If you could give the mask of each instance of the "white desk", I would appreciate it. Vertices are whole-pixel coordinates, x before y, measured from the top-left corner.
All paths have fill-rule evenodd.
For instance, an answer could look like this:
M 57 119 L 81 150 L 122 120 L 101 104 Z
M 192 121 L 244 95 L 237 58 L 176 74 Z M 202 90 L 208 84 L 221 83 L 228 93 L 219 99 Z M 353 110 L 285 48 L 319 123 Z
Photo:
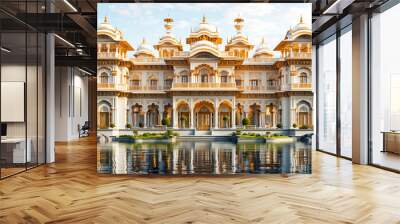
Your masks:
M 3 148 L 2 149 L 3 153 L 11 149 L 12 151 L 12 163 L 20 163 L 31 162 L 31 139 L 27 138 L 27 142 L 26 153 L 25 150 L 25 138 L 6 138 L 1 140 L 2 147 L 7 147 L 3 151 Z

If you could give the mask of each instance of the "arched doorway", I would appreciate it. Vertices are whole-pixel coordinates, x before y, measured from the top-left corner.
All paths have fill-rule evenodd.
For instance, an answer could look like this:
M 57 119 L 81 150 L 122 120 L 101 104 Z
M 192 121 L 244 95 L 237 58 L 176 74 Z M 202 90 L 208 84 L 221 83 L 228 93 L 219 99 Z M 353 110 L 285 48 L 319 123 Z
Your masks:
M 260 105 L 254 104 L 250 106 L 249 116 L 250 122 L 251 125 L 255 125 L 257 127 L 261 126 L 260 125 L 260 114 L 261 110 L 260 109 Z
M 111 108 L 109 104 L 107 103 L 103 103 L 99 105 L 98 110 L 98 127 L 101 129 L 105 129 L 110 127 L 111 125 L 111 116 L 112 116 L 111 112 Z
M 218 120 L 219 118 L 218 124 L 219 128 L 228 128 L 232 127 L 232 110 L 231 105 L 226 102 L 222 102 L 224 103 L 221 103 L 218 109 Z
M 312 125 L 312 117 L 311 108 L 308 102 L 302 101 L 300 102 L 299 102 L 296 109 L 297 115 L 297 123 L 299 127 L 311 127 Z
M 201 101 L 195 105 L 194 111 L 195 115 L 195 121 L 196 129 L 199 130 L 211 130 L 209 129 L 213 126 L 214 114 L 214 107 L 212 103 L 205 101 Z
M 140 127 L 140 123 L 142 123 L 141 115 L 142 111 L 142 106 L 136 103 L 136 104 L 132 106 L 132 123 L 133 127 Z
M 177 107 L 178 117 L 178 128 L 189 128 L 190 116 L 190 110 L 189 105 L 185 102 L 180 102 Z
M 153 104 L 148 106 L 147 119 L 147 127 L 154 127 L 159 124 L 159 115 L 158 106 L 153 103 Z

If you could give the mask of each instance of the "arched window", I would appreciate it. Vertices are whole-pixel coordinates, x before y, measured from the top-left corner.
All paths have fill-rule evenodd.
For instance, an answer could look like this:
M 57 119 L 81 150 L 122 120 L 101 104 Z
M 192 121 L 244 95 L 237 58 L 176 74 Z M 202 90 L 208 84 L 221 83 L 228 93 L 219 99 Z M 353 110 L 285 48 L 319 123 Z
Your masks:
M 157 90 L 158 82 L 158 80 L 156 76 L 153 75 L 149 77 L 148 80 L 148 84 L 150 89 L 153 90 Z
M 200 72 L 201 82 L 203 83 L 207 83 L 208 81 L 208 71 L 205 69 L 201 69 Z
M 299 77 L 300 81 L 300 83 L 308 83 L 308 78 L 307 74 L 303 72 L 304 73 L 301 73 Z
M 228 81 L 228 72 L 224 71 L 222 71 L 220 77 L 221 75 L 221 83 L 227 83 Z
M 111 82 L 109 74 L 105 73 L 107 72 L 102 72 L 100 76 L 100 83 L 109 83 Z

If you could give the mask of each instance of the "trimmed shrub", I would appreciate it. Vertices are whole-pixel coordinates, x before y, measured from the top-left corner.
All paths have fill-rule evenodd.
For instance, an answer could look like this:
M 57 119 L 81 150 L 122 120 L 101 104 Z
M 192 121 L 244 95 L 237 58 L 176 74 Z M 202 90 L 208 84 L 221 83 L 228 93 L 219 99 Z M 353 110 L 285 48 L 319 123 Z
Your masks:
M 282 124 L 279 123 L 275 126 L 280 129 L 282 128 Z
M 134 136 L 138 136 L 139 133 L 138 130 L 133 130 L 133 134 Z
M 295 128 L 297 128 L 298 127 L 296 123 L 293 123 L 292 127 Z
M 267 131 L 266 134 L 266 135 L 268 138 L 271 134 L 271 132 Z
M 163 124 L 161 125 L 170 126 L 171 121 L 170 118 L 167 117 L 167 118 L 162 119 L 161 123 Z
M 243 118 L 242 121 L 242 125 L 247 126 L 245 125 L 249 125 L 250 121 L 248 118 Z
M 141 121 L 139 124 L 140 129 L 141 128 L 145 127 L 144 126 L 144 125 Z
M 111 128 L 115 128 L 116 127 L 114 123 L 111 123 L 110 126 Z
M 302 129 L 309 129 L 309 126 L 307 125 L 303 125 L 298 128 Z
M 127 124 L 124 126 L 128 129 L 131 129 L 132 128 L 131 124 L 127 123 L 129 124 Z

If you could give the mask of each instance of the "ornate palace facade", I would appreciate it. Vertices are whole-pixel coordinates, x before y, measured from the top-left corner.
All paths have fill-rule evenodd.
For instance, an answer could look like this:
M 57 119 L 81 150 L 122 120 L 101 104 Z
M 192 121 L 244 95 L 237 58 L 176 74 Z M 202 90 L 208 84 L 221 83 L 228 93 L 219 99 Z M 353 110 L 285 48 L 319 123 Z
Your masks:
M 292 128 L 294 123 L 299 127 L 312 127 L 312 109 L 313 102 L 311 64 L 311 30 L 302 20 L 293 28 L 288 30 L 282 41 L 271 51 L 263 40 L 256 48 L 242 32 L 245 19 L 238 17 L 233 22 L 237 33 L 222 47 L 223 41 L 216 28 L 203 17 L 197 28 L 191 30 L 186 40 L 190 50 L 183 52 L 183 44 L 171 33 L 173 18 L 164 18 L 166 32 L 154 46 L 147 45 L 145 38 L 136 49 L 124 39 L 121 31 L 113 27 L 106 17 L 98 29 L 98 128 L 103 129 L 111 127 L 122 129 L 129 127 L 155 128 L 160 127 L 162 119 L 167 118 L 171 120 L 170 126 L 177 129 L 207 130 L 216 129 L 225 129 L 241 127 L 243 118 L 249 118 L 251 128 Z M 128 51 L 134 51 L 134 57 L 127 58 Z

